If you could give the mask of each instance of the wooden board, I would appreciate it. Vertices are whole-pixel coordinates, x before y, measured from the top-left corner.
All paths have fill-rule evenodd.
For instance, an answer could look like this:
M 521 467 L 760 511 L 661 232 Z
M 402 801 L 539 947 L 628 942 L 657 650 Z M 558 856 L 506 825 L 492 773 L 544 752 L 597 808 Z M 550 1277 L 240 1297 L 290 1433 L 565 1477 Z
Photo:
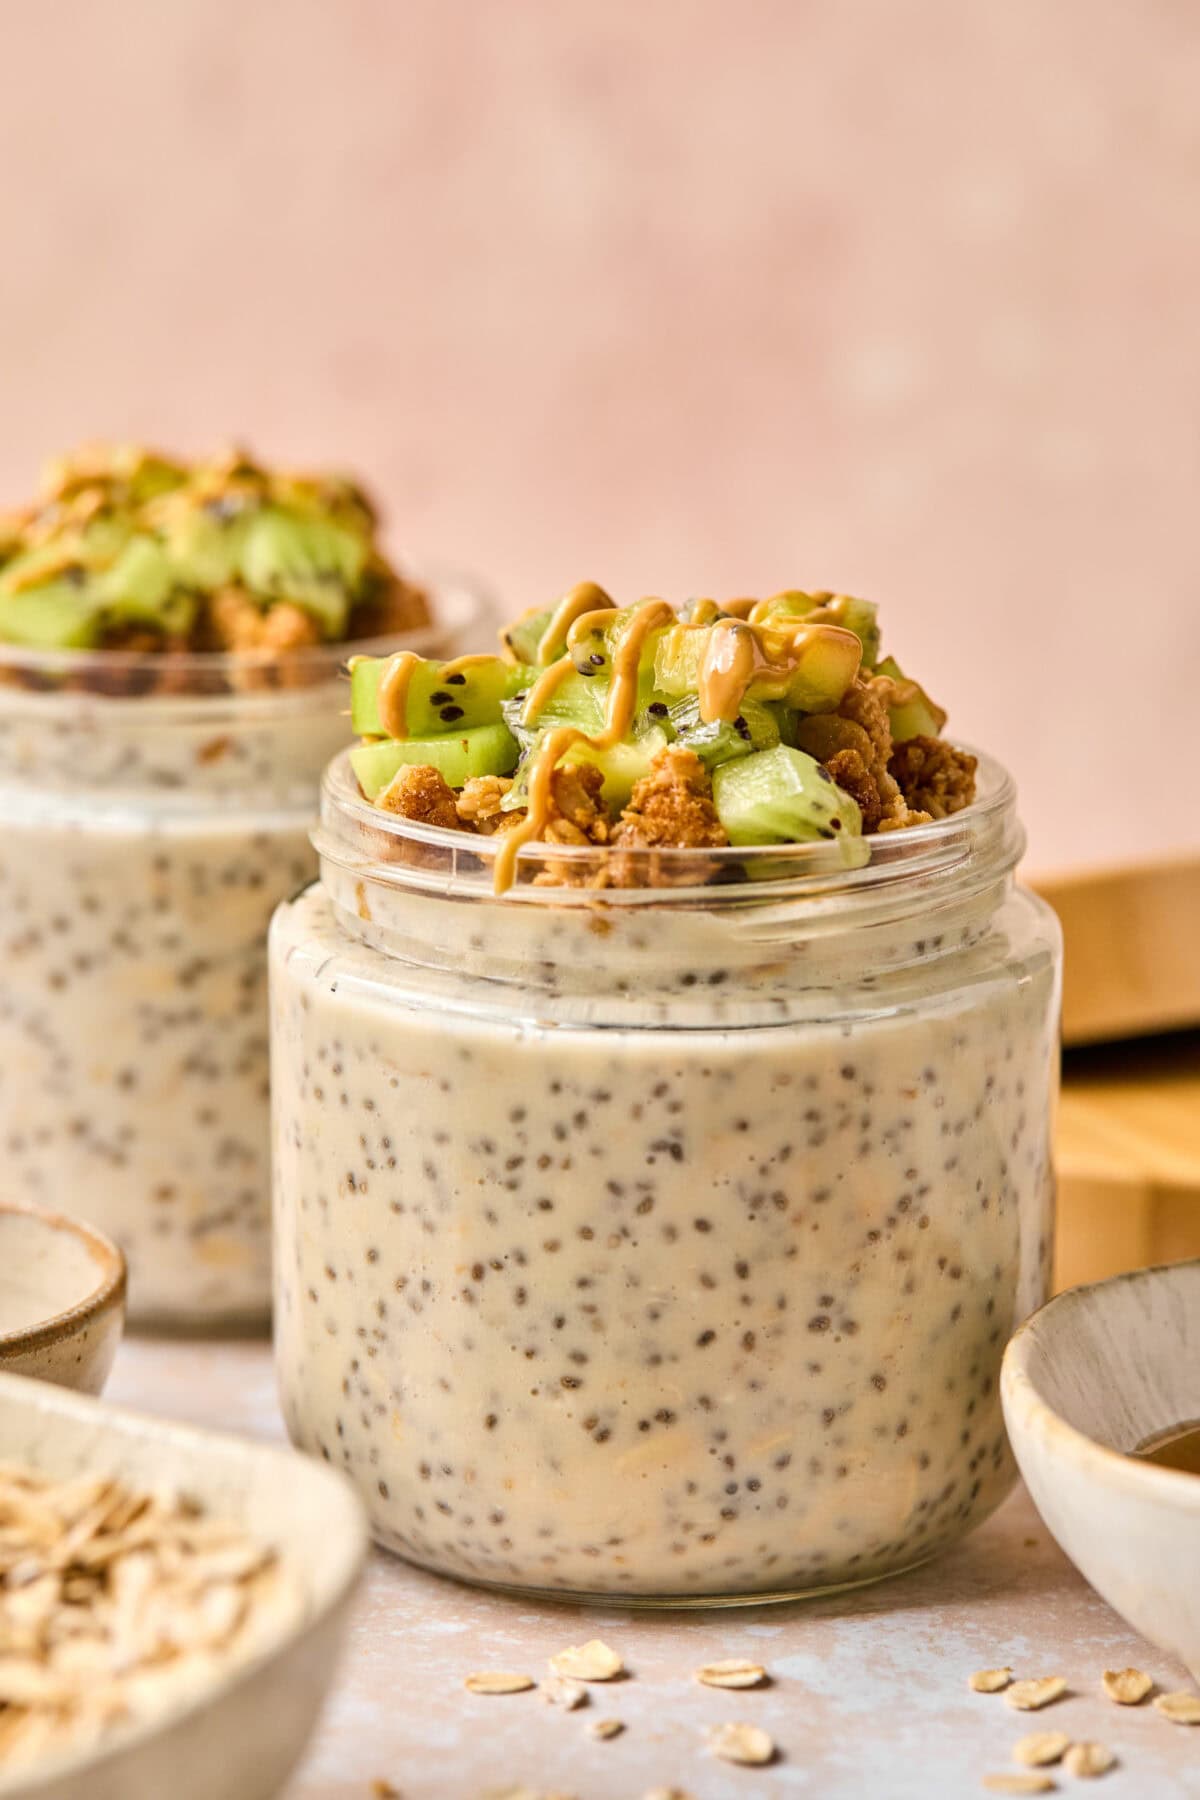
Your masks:
M 1059 1289 L 1145 1265 L 1200 1257 L 1200 1032 L 1188 1032 L 1138 1043 L 1075 1052 L 1066 1058 L 1057 1134 L 1059 1206 L 1055 1285 Z
M 1193 853 L 1173 859 L 1034 879 L 1029 883 L 1058 911 L 1065 937 L 1063 1032 L 1066 1045 L 1085 1044 L 1200 1024 L 1200 854 Z

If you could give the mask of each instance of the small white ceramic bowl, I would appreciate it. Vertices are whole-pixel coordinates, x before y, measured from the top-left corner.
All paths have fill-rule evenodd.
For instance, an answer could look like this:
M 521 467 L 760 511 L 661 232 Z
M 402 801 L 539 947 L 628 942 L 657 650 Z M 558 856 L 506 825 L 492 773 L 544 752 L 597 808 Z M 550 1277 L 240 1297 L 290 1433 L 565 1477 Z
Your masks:
M 61 1478 L 110 1471 L 138 1488 L 167 1484 L 276 1549 L 297 1593 L 293 1610 L 279 1620 L 278 1633 L 257 1656 L 218 1678 L 210 1689 L 140 1724 L 106 1746 L 61 1756 L 0 1775 L 0 1800 L 223 1800 L 269 1800 L 278 1793 L 303 1751 L 332 1677 L 350 1603 L 363 1566 L 368 1541 L 363 1509 L 347 1479 L 326 1465 L 289 1450 L 119 1410 L 49 1384 L 0 1374 L 0 1457 Z
M 1047 1304 L 1012 1337 L 1002 1365 L 1001 1388 L 1005 1418 L 1016 1459 L 1038 1510 L 1059 1545 L 1106 1601 L 1155 1646 L 1181 1659 L 1200 1682 L 1200 1477 L 1133 1460 L 1127 1453 L 1169 1427 L 1200 1419 L 1200 1261 L 1124 1274 L 1099 1284 L 1070 1290 Z
M 100 1392 L 109 1373 L 124 1327 L 126 1272 L 123 1253 L 105 1237 L 80 1221 L 12 1202 L 0 1201 L 0 1370 L 53 1382 L 94 1394 Z

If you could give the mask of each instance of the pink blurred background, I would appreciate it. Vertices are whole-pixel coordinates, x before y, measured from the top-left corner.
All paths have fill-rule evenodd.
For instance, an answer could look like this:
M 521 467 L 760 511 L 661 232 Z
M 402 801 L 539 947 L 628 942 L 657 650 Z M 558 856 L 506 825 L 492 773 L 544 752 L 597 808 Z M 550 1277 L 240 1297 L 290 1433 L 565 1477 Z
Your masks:
M 634 6 L 587 0 L 405 0 L 46 0 L 4 9 L 0 496 L 20 498 L 44 454 L 84 435 L 144 436 L 196 451 L 238 434 L 272 457 L 347 462 L 384 495 L 399 544 L 478 567 L 513 609 L 592 576 L 624 598 L 830 586 L 880 599 L 892 647 L 950 708 L 952 730 L 992 747 L 1017 770 L 1038 871 L 1200 844 L 1200 806 L 1192 776 L 1200 653 L 1200 307 L 1200 33 L 1189 1 L 741 0 Z

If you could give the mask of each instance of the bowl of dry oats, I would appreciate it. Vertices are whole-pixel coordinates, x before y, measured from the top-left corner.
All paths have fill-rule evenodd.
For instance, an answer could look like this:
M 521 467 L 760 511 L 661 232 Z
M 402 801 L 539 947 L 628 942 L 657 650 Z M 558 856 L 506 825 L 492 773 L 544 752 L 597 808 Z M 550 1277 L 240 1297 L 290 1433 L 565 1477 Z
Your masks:
M 0 1374 L 0 1791 L 8 1800 L 198 1800 L 266 1800 L 278 1793 L 306 1746 L 335 1668 L 347 1614 L 368 1543 L 362 1508 L 348 1482 L 336 1471 L 285 1449 L 123 1412 L 51 1384 Z
M 53 1382 L 91 1394 L 99 1393 L 107 1378 L 123 1331 L 125 1315 L 126 1269 L 123 1254 L 109 1239 L 80 1221 L 19 1203 L 0 1201 L 0 1371 Z

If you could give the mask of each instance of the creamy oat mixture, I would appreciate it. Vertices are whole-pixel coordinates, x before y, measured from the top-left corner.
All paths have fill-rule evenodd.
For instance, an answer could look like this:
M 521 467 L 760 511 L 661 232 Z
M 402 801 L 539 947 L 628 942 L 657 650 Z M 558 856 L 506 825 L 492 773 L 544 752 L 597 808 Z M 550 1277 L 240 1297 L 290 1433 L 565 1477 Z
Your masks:
M 671 1029 L 669 1007 L 692 1005 L 692 986 L 629 1002 L 617 1029 L 555 1022 L 572 1008 L 545 983 L 560 959 L 588 959 L 599 995 L 624 962 L 621 946 L 565 914 L 545 939 L 539 982 L 493 994 L 491 1018 L 478 982 L 396 961 L 348 939 L 319 888 L 280 908 L 272 933 L 278 1353 L 285 1414 L 294 1438 L 356 1478 L 381 1541 L 415 1559 L 474 1579 L 575 1591 L 683 1596 L 812 1587 L 859 1579 L 918 1561 L 986 1515 L 1013 1481 L 996 1391 L 1000 1356 L 1013 1326 L 1046 1294 L 1050 1224 L 1049 1103 L 1055 1052 L 1052 960 L 1038 951 L 1033 902 L 1010 900 L 991 940 L 870 988 L 795 996 L 759 988 L 754 1015 L 707 987 L 708 1026 Z M 456 942 L 473 908 L 443 906 L 443 950 L 452 965 Z

